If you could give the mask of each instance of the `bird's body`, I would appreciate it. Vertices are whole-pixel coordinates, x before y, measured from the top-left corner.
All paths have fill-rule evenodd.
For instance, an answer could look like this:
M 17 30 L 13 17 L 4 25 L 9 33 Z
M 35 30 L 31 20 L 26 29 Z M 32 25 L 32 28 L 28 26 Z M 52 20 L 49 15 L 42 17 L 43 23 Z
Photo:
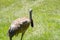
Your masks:
M 25 32 L 29 26 L 30 25 L 30 21 L 29 18 L 25 17 L 21 18 L 19 18 L 13 21 L 10 28 L 8 28 L 12 31 L 13 30 L 14 32 L 15 30 L 14 35 L 17 35 L 19 33 Z

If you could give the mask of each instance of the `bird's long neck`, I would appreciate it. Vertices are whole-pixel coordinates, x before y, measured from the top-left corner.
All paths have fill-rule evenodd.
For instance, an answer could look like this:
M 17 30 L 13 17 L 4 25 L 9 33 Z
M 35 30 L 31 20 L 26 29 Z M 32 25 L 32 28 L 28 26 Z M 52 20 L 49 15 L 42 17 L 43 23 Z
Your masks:
M 30 13 L 30 18 L 32 28 L 34 26 L 33 23 L 32 14 L 32 10 L 30 10 L 29 15 Z
M 30 21 L 32 18 L 32 11 L 29 12 L 30 16 Z

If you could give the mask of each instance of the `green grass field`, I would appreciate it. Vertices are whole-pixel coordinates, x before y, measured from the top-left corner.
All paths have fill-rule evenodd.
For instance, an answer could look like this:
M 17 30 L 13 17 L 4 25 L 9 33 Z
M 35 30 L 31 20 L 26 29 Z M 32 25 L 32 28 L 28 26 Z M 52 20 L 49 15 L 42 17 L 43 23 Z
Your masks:
M 9 28 L 12 21 L 20 17 L 20 18 L 26 16 L 30 17 L 29 16 L 29 13 L 28 11 L 31 7 L 33 10 L 33 16 L 34 24 L 34 28 L 33 28 L 30 26 L 26 32 L 23 38 L 23 40 L 60 40 L 60 0 L 0 0 L 0 40 L 9 40 L 9 38 L 7 34 Z M 21 34 L 17 35 L 19 36 L 15 36 L 14 35 L 13 40 L 20 40 L 21 36 Z

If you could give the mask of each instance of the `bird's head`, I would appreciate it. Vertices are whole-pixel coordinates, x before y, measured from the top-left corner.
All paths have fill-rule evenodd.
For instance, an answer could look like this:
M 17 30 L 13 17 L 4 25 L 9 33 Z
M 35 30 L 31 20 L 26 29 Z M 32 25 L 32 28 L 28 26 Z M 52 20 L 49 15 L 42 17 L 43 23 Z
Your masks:
M 31 14 L 33 10 L 31 9 L 29 9 L 29 13 Z

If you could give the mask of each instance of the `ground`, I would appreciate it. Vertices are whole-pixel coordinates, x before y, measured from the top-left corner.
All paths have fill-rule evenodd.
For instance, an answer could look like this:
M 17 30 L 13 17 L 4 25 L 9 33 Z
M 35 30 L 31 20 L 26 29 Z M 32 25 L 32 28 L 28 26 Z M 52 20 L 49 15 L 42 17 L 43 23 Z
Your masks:
M 34 22 L 34 26 L 33 29 L 30 25 L 26 32 L 23 38 L 23 40 L 60 40 L 60 0 L 0 0 L 0 40 L 9 40 L 8 34 L 7 33 L 9 28 L 12 21 L 20 17 L 20 18 L 23 17 L 28 16 L 29 18 L 29 11 L 28 11 L 31 7 L 33 9 L 33 13 L 32 14 Z M 14 35 L 13 40 L 20 40 L 21 36 L 21 35 L 20 33 L 17 37 L 15 36 Z

